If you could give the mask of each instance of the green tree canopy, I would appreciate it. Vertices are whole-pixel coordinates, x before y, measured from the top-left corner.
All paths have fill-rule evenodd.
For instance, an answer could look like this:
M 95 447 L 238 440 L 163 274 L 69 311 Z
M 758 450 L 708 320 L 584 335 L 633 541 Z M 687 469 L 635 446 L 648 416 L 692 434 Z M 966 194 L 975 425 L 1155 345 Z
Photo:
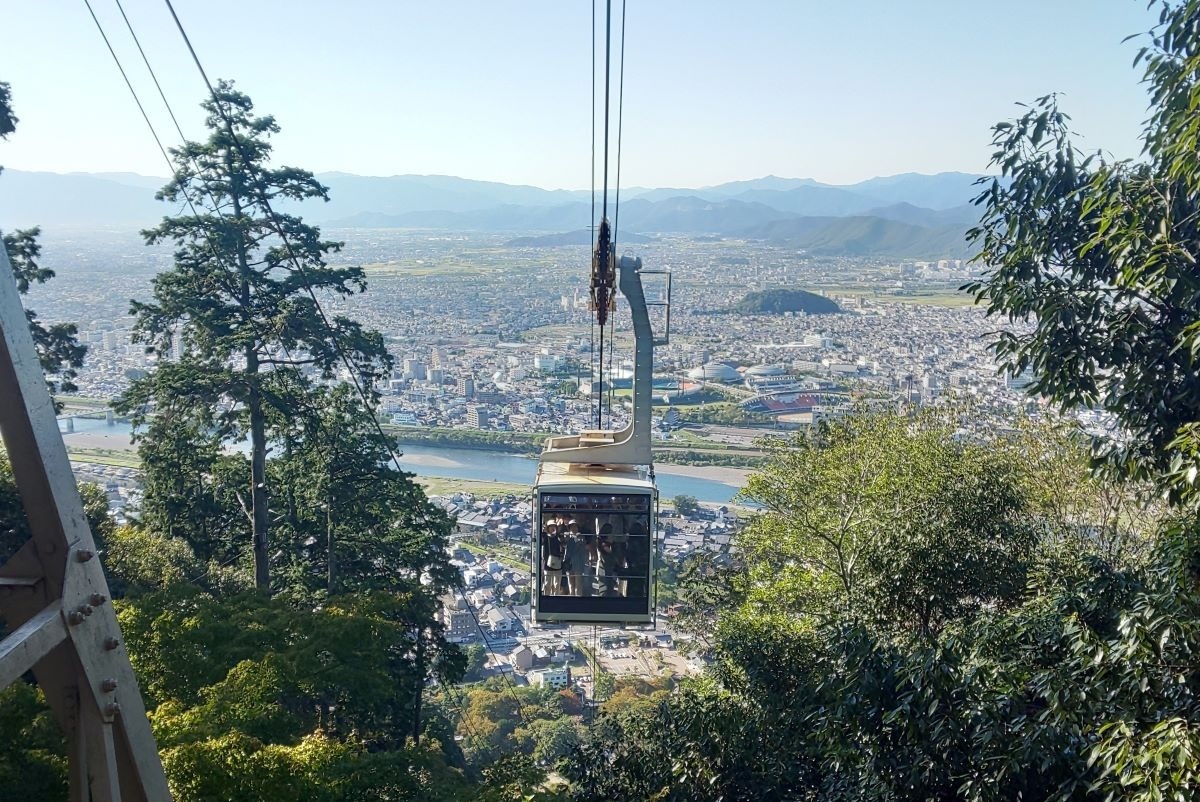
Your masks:
M 915 419 L 888 413 L 861 413 L 782 440 L 767 440 L 768 464 L 750 478 L 742 495 L 764 508 L 739 538 L 748 569 L 745 579 L 748 602 L 766 609 L 809 613 L 836 608 L 875 619 L 885 630 L 927 635 L 949 622 L 984 607 L 1009 605 L 1021 596 L 1036 536 L 1025 517 L 1027 502 L 1017 481 L 1020 466 L 1002 450 L 956 441 L 951 417 L 928 412 Z
M 188 201 L 198 213 L 164 218 L 160 225 L 143 233 L 148 244 L 167 242 L 175 244 L 174 267 L 154 277 L 152 301 L 133 301 L 134 338 L 167 360 L 122 396 L 121 406 L 141 412 L 151 405 L 191 407 L 207 414 L 206 426 L 217 427 L 224 437 L 248 437 L 251 447 L 247 492 L 257 585 L 269 588 L 269 493 L 266 463 L 268 416 L 274 413 L 286 419 L 297 413 L 310 373 L 331 379 L 347 357 L 356 376 L 369 385 L 390 363 L 380 335 L 343 316 L 326 317 L 316 302 L 317 294 L 351 295 L 366 288 L 360 267 L 328 267 L 325 257 L 340 250 L 340 243 L 321 239 L 319 230 L 275 208 L 280 202 L 327 198 L 327 190 L 306 171 L 290 167 L 272 168 L 270 136 L 280 130 L 271 116 L 255 116 L 250 98 L 224 81 L 204 104 L 209 138 L 203 142 L 189 142 L 173 152 L 177 173 L 158 195 L 168 202 Z
M 688 516 L 693 515 L 700 509 L 699 504 L 696 498 L 692 496 L 684 494 L 673 496 L 672 503 L 675 509 L 678 514 Z
M 966 286 L 990 313 L 1031 325 L 1002 332 L 995 348 L 1002 367 L 1019 372 L 1031 368 L 1034 378 L 1030 391 L 1050 397 L 1063 407 L 1100 407 L 1113 415 L 1127 435 L 1106 439 L 1097 448 L 1098 460 L 1122 474 L 1161 483 L 1177 497 L 1191 497 L 1200 469 L 1200 393 L 1194 380 L 1200 361 L 1200 274 L 1196 269 L 1200 228 L 1200 138 L 1195 121 L 1200 110 L 1200 53 L 1195 32 L 1200 22 L 1200 2 L 1161 3 L 1160 23 L 1138 55 L 1152 102 L 1142 135 L 1143 159 L 1111 163 L 1101 153 L 1085 154 L 1075 144 L 1066 117 L 1053 94 L 1039 99 L 1019 119 L 995 126 L 993 166 L 1000 171 L 975 201 L 984 210 L 981 222 L 968 236 L 981 248 L 977 259 L 987 270 L 985 278 Z
M 312 388 L 299 414 L 289 421 L 281 419 L 272 428 L 282 436 L 281 456 L 271 460 L 268 472 L 278 490 L 278 540 L 289 543 L 284 570 L 295 589 L 305 594 L 320 589 L 328 593 L 388 587 L 396 577 L 412 580 L 424 576 L 431 594 L 441 593 L 457 579 L 457 571 L 449 564 L 446 547 L 453 524 L 442 510 L 429 503 L 422 488 L 395 464 L 391 454 L 399 452 L 396 443 L 378 430 L 372 412 L 348 385 Z
M 11 88 L 9 83 L 0 81 L 0 139 L 4 139 L 14 132 L 18 119 L 13 112 L 11 102 Z

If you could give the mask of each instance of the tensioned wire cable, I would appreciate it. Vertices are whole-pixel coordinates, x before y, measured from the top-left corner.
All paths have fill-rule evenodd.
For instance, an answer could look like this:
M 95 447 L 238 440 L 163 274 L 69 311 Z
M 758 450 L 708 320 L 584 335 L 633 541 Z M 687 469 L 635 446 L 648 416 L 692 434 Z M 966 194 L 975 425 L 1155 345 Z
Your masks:
M 83 0 L 103 40 L 153 137 L 157 146 L 172 174 L 176 174 L 176 169 L 143 105 L 93 8 L 88 0 Z M 240 141 L 233 131 L 232 123 L 222 106 L 169 0 L 167 0 L 168 7 L 213 98 L 215 107 L 225 123 L 230 135 L 245 163 L 249 162 Z M 332 328 L 307 279 L 307 275 L 296 257 L 276 216 L 264 194 L 261 200 L 277 234 L 284 243 L 290 259 L 301 277 L 327 330 L 332 334 Z M 186 139 L 176 117 L 139 40 L 119 0 L 115 0 L 122 16 L 179 134 L 186 144 Z M 335 349 L 346 366 L 352 382 L 369 410 L 370 404 L 353 368 L 339 344 L 334 340 Z M 372 414 L 374 425 L 398 471 L 402 471 L 396 454 L 376 417 Z M 232 557 L 216 566 L 211 566 L 192 581 L 199 581 L 217 567 L 223 567 L 244 556 L 246 549 L 242 548 Z M 472 731 L 462 708 L 460 693 L 457 703 L 461 720 L 472 738 L 478 738 Z M 511 684 L 508 680 L 511 693 L 519 714 L 525 724 L 529 722 Z M 199 214 L 188 192 L 181 188 L 180 192 L 193 215 L 198 218 Z M 222 220 L 219 202 L 209 193 L 214 213 Z M 478 620 L 468 599 L 468 606 L 477 625 Z M 220 262 L 210 241 L 209 247 L 215 259 Z M 192 158 L 194 166 L 199 174 L 199 167 Z

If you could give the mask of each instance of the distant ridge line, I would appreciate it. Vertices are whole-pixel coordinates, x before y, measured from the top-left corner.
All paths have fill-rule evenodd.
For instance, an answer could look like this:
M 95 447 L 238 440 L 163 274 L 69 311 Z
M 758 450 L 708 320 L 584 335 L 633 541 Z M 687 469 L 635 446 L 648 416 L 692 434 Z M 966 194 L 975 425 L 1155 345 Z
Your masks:
M 920 174 L 908 173 L 841 186 L 771 176 L 695 189 L 622 189 L 622 228 L 642 234 L 673 234 L 756 239 L 817 254 L 909 258 L 960 258 L 969 254 L 961 236 L 978 218 L 978 210 L 969 204 L 977 193 L 977 175 L 961 173 Z M 589 191 L 555 190 L 437 175 L 377 177 L 331 172 L 317 175 L 330 189 L 330 203 L 282 204 L 281 211 L 300 211 L 307 219 L 330 228 L 413 228 L 508 232 L 516 239 L 523 235 L 569 237 L 589 223 Z M 29 172 L 9 167 L 0 176 L 0 228 L 9 229 L 39 224 L 46 226 L 147 228 L 173 210 L 153 197 L 162 179 L 128 173 L 70 173 Z

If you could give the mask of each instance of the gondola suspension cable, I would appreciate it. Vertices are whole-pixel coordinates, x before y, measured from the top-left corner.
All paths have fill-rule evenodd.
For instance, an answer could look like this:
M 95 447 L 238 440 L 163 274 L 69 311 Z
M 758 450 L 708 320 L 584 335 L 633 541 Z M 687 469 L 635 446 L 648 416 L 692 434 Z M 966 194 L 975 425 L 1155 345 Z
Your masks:
M 94 10 L 89 0 L 83 0 L 90 14 L 132 97 L 143 119 L 146 123 L 157 146 L 164 159 L 174 174 L 174 166 L 168 153 L 160 138 L 126 72 Z M 185 198 L 190 205 L 190 199 L 185 194 Z
M 618 242 L 619 232 L 620 197 L 621 185 L 621 163 L 623 120 L 623 92 L 624 76 L 626 0 L 622 0 L 621 13 L 621 33 L 620 62 L 618 88 L 618 122 L 616 156 L 616 178 L 613 234 L 612 239 L 614 252 Z
M 112 45 L 89 0 L 83 1 L 124 82 L 172 176 L 177 175 L 177 169 L 161 139 L 126 71 L 122 62 Z M 127 17 L 118 0 L 117 5 L 124 19 L 132 37 L 156 86 L 179 135 L 183 144 L 187 142 L 170 105 Z M 200 216 L 195 204 L 189 192 L 181 187 L 180 192 L 188 209 L 195 218 Z M 211 193 L 206 193 L 218 218 L 223 219 L 219 206 Z M 208 248 L 215 261 L 219 263 L 214 244 L 207 242 Z M 254 328 L 260 329 L 258 323 L 251 321 Z M 199 167 L 192 158 L 193 165 L 199 172 Z
M 619 230 L 621 149 L 623 121 L 623 89 L 625 38 L 625 19 L 626 1 L 622 0 L 621 13 L 621 39 L 618 90 L 618 129 L 617 134 L 614 218 L 611 249 L 615 255 L 618 239 Z M 615 349 L 614 320 L 610 317 L 609 342 L 609 368 L 608 413 L 611 425 L 615 388 L 615 374 L 612 369 L 613 357 L 612 353 Z
M 611 47 L 611 0 L 606 0 L 605 59 L 604 125 L 603 178 L 602 208 L 603 218 L 607 219 L 609 134 Z
M 591 168 L 590 172 L 591 190 L 591 216 L 588 223 L 588 227 L 594 237 L 597 231 L 596 226 L 596 4 L 593 0 L 591 10 L 591 71 L 590 75 L 591 91 Z M 589 401 L 596 393 L 596 380 L 601 372 L 596 363 L 596 327 L 594 319 L 590 326 L 591 339 L 589 353 Z M 597 419 L 597 428 L 600 428 L 600 423 Z
M 120 0 L 114 0 L 135 45 L 166 109 L 182 144 L 188 141 L 157 77 L 156 72 L 153 68 L 127 15 Z
M 477 746 L 482 742 L 486 748 L 486 741 L 477 733 L 466 715 L 465 707 L 462 702 L 463 697 L 461 692 L 455 694 L 455 687 L 439 676 L 438 681 L 450 702 L 452 702 L 457 709 L 459 714 L 459 722 L 467 733 L 467 738 L 475 741 Z
M 605 376 L 605 326 L 613 307 L 613 295 L 615 291 L 615 275 L 611 233 L 608 221 L 608 207 L 611 95 L 611 61 L 612 7 L 611 0 L 606 0 L 604 86 L 602 193 L 601 216 L 593 259 L 591 288 L 592 306 L 597 315 L 593 326 L 599 330 L 598 368 L 599 372 L 596 399 L 596 420 L 598 429 L 603 429 L 603 417 L 605 405 L 604 385 L 606 377 L 611 384 L 611 376 Z
M 470 600 L 461 582 L 455 585 L 468 610 L 476 627 L 480 634 L 484 644 L 493 660 L 499 665 L 500 661 L 483 630 L 473 604 Z M 515 686 L 506 672 L 500 671 L 501 675 L 515 704 L 518 715 L 527 728 L 531 723 L 525 714 L 523 706 L 519 698 L 516 694 Z
M 596 82 L 596 46 L 595 42 L 596 32 L 596 23 L 595 4 L 594 0 L 592 4 L 591 27 L 592 34 L 591 43 L 591 72 L 590 76 L 591 84 L 591 169 L 590 173 L 591 191 L 591 216 L 588 222 L 588 228 L 594 231 L 595 227 L 596 207 Z
M 615 321 L 613 317 L 609 318 L 609 347 L 607 373 L 609 379 L 608 383 L 607 398 L 607 410 L 610 426 L 612 426 L 612 411 L 615 389 L 615 374 L 613 371 L 613 363 L 615 348 Z
M 599 669 L 599 652 L 598 627 L 593 624 L 593 642 L 592 655 L 593 659 L 592 672 L 592 705 L 591 716 L 589 720 L 589 729 L 594 723 L 597 711 L 598 699 Z

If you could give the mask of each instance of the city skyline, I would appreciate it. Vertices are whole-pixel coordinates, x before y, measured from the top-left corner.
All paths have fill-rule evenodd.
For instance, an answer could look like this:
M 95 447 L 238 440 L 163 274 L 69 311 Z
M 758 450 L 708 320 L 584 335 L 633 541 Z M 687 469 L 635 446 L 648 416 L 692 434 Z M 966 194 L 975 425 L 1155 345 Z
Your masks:
M 804 4 L 753 3 L 734 9 L 715 3 L 629 4 L 621 183 L 631 187 L 701 187 L 773 174 L 843 185 L 882 175 L 986 170 L 991 125 L 1018 113 L 1016 104 L 1056 90 L 1088 150 L 1103 149 L 1117 158 L 1135 157 L 1147 99 L 1131 63 L 1140 43 L 1121 40 L 1153 25 L 1155 15 L 1140 3 L 1014 3 L 1001 18 L 973 5 L 932 0 L 896 8 L 880 2 L 852 8 L 806 8 Z M 461 2 L 428 7 L 360 1 L 330 17 L 317 3 L 290 3 L 287 16 L 265 3 L 243 8 L 221 1 L 177 8 L 211 77 L 230 77 L 284 128 L 276 140 L 278 161 L 315 170 L 370 175 L 447 175 L 549 188 L 586 189 L 591 181 L 590 12 L 588 4 L 534 2 L 506 9 Z M 0 150 L 0 164 L 31 171 L 165 173 L 164 164 L 84 5 L 44 4 L 10 15 L 0 78 L 11 83 L 20 126 Z M 202 84 L 162 3 L 128 0 L 124 6 L 188 138 L 201 138 Z M 92 4 L 166 146 L 179 141 L 115 6 L 101 0 Z

